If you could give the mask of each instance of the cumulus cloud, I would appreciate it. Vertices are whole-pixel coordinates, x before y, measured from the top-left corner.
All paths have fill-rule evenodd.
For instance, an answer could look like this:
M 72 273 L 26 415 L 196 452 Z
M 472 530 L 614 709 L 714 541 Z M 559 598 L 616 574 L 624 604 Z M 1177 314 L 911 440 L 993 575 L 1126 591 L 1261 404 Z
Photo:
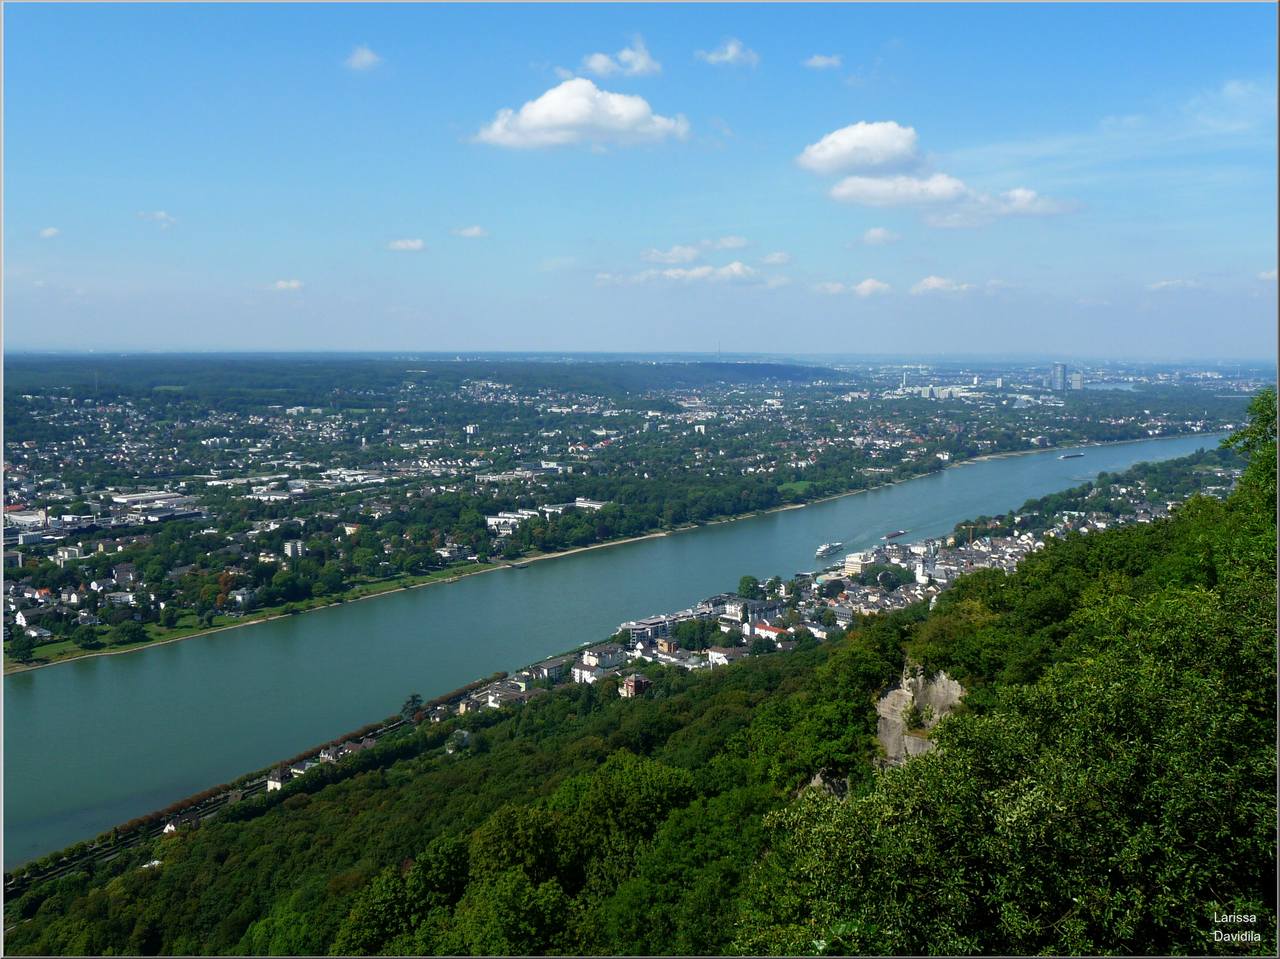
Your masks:
M 808 145 L 797 158 L 798 165 L 820 174 L 829 174 L 854 169 L 863 170 L 905 165 L 916 159 L 917 134 L 913 127 L 904 127 L 893 121 L 873 122 L 861 121 L 827 134 L 815 143 Z
M 719 267 L 704 265 L 693 267 L 672 267 L 665 269 L 652 269 L 630 274 L 617 274 L 603 273 L 597 274 L 597 282 L 604 285 L 632 285 L 657 281 L 666 281 L 686 283 L 701 282 L 750 282 L 758 280 L 758 271 L 740 261 L 734 261 L 726 265 Z
M 1263 271 L 1258 274 L 1258 279 L 1265 281 L 1277 281 L 1277 270 L 1273 268 L 1273 269 L 1267 271 Z
M 155 223 L 162 229 L 166 229 L 177 222 L 177 219 L 163 210 L 156 211 L 141 211 L 136 215 L 141 219 Z
M 344 61 L 344 65 L 351 70 L 360 71 L 370 70 L 378 66 L 383 62 L 381 57 L 366 45 L 358 45 Z
M 60 230 L 57 227 L 50 226 L 40 229 L 38 235 L 40 239 L 51 239 L 56 237 L 60 234 Z
M 488 236 L 488 231 L 480 225 L 473 225 L 455 229 L 451 232 L 456 236 L 470 239 L 483 238 Z
M 818 70 L 827 69 L 838 69 L 842 64 L 841 55 L 829 55 L 815 54 L 803 61 L 803 65 L 809 68 Z
M 863 243 L 867 245 L 886 245 L 899 239 L 899 235 L 886 228 L 880 227 L 873 227 L 865 231 L 862 237 Z
M 425 244 L 423 240 L 419 238 L 405 238 L 389 241 L 387 245 L 388 250 L 401 252 L 414 251 L 420 251 L 425 248 Z
M 759 63 L 759 57 L 757 53 L 744 45 L 739 39 L 729 38 L 719 47 L 711 51 L 697 51 L 695 56 L 711 65 L 745 65 L 754 67 Z
M 641 255 L 643 259 L 649 262 L 664 264 L 677 264 L 690 262 L 697 259 L 701 252 L 699 247 L 690 245 L 676 245 L 667 250 L 651 249 L 644 251 Z
M 641 76 L 655 74 L 661 71 L 661 64 L 652 57 L 646 47 L 642 38 L 637 36 L 629 47 L 624 48 L 613 55 L 602 53 L 593 53 L 583 58 L 583 69 L 602 77 L 618 74 L 633 76 Z
M 496 146 L 519 149 L 571 145 L 585 142 L 600 145 L 659 141 L 668 137 L 684 138 L 690 126 L 684 116 L 666 117 L 654 113 L 648 102 L 640 96 L 620 94 L 602 90 L 585 77 L 567 80 L 516 110 L 505 108 L 499 111 L 494 120 L 476 134 L 476 140 Z
M 748 245 L 748 241 L 745 237 L 730 235 L 711 241 L 706 241 L 705 245 L 709 246 L 716 249 L 739 249 Z
M 916 295 L 938 292 L 943 293 L 956 293 L 969 291 L 973 288 L 971 284 L 958 282 L 935 275 L 931 275 L 923 279 L 912 287 L 911 294 Z
M 928 173 L 918 153 L 916 129 L 892 121 L 858 122 L 832 132 L 806 147 L 796 159 L 797 164 L 817 174 L 854 173 L 834 184 L 829 194 L 836 200 L 869 206 L 927 205 L 944 208 L 931 213 L 925 219 L 930 225 L 942 227 L 977 226 L 1005 216 L 1044 216 L 1070 211 L 1072 204 L 1040 195 L 1034 190 L 1020 186 L 991 196 L 971 188 L 958 178 L 940 172 Z M 885 242 L 888 235 L 868 231 L 863 241 L 870 244 Z
M 890 285 L 874 278 L 868 278 L 856 284 L 849 284 L 829 281 L 816 284 L 813 288 L 815 292 L 828 295 L 841 295 L 847 293 L 851 293 L 863 298 L 887 293 L 891 291 Z
M 298 291 L 302 289 L 304 285 L 303 281 L 296 279 L 282 279 L 274 282 L 270 288 L 279 291 Z
M 1196 289 L 1200 288 L 1201 284 L 1197 281 L 1186 279 L 1177 278 L 1161 280 L 1148 284 L 1146 288 L 1150 291 L 1162 291 Z
M 761 262 L 767 265 L 785 265 L 790 263 L 792 258 L 789 253 L 782 251 L 774 251 L 762 257 Z
M 852 176 L 844 178 L 832 188 L 829 195 L 840 201 L 879 207 L 926 204 L 958 200 L 967 194 L 968 189 L 962 181 L 945 174 L 938 173 L 924 178 L 905 175 L 882 177 Z

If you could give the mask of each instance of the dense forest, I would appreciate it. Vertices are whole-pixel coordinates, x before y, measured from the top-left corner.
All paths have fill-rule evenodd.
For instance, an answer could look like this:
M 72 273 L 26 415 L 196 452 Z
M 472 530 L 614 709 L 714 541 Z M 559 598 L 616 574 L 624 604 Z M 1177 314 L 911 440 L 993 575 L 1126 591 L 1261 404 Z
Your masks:
M 426 724 L 353 772 L 293 785 L 98 867 L 35 886 L 6 907 L 6 950 L 12 954 L 208 953 L 999 954 L 1275 954 L 1276 393 L 1256 397 L 1250 424 L 1228 442 L 1249 464 L 1230 499 L 1193 498 L 1165 521 L 1055 540 L 1011 575 L 989 570 L 964 578 L 929 610 L 919 607 L 865 621 L 845 634 L 700 675 L 647 666 L 655 684 L 644 699 L 620 700 L 612 682 L 557 690 L 520 708 Z M 899 768 L 878 769 L 875 702 L 910 659 L 959 678 L 968 691 L 962 708 L 933 733 L 940 748 Z

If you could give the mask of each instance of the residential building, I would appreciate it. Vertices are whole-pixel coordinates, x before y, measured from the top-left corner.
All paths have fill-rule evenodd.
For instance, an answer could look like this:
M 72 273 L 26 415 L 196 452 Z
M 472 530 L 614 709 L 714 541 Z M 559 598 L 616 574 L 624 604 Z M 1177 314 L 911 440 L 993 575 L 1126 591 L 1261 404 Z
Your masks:
M 636 698 L 642 696 L 651 685 L 651 681 L 646 677 L 640 674 L 629 674 L 619 688 L 619 695 L 623 698 Z

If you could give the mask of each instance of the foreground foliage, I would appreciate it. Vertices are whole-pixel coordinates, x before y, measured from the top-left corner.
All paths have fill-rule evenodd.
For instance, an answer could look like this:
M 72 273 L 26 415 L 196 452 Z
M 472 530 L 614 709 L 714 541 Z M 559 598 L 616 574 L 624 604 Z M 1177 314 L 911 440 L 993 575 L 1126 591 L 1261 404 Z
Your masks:
M 556 691 L 520 710 L 475 719 L 470 746 L 452 755 L 426 745 L 443 734 L 424 729 L 421 753 L 311 792 L 294 792 L 257 813 L 160 840 L 155 848 L 33 889 L 9 907 L 7 946 L 12 953 L 876 953 L 1275 953 L 1275 401 L 1273 392 L 1256 400 L 1252 425 L 1232 440 L 1251 465 L 1229 501 L 1192 500 L 1167 521 L 1066 539 L 1027 560 L 1016 574 L 980 573 L 960 582 L 929 614 L 920 608 L 877 619 L 836 641 L 695 676 L 655 669 L 650 699 L 624 702 L 609 684 Z M 960 677 L 969 690 L 964 709 L 937 728 L 937 750 L 896 770 L 873 772 L 876 695 L 899 673 L 904 653 Z M 1257 930 L 1258 943 L 1222 943 L 1213 933 Z M 849 785 L 845 799 L 811 783 L 816 776 Z M 1254 925 L 1223 926 L 1220 914 L 1253 914 Z

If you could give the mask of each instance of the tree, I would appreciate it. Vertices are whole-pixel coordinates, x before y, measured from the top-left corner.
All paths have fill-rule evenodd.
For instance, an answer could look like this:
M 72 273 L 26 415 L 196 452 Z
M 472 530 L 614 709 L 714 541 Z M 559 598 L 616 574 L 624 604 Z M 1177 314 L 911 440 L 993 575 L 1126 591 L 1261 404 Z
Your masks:
M 26 662 L 31 659 L 36 645 L 33 637 L 23 631 L 16 634 L 10 641 L 9 645 L 11 658 L 21 662 Z
M 745 575 L 741 577 L 738 585 L 737 594 L 744 599 L 756 599 L 760 598 L 762 591 L 762 587 L 759 581 L 755 576 Z
M 91 625 L 81 625 L 75 629 L 71 635 L 71 639 L 75 645 L 83 649 L 87 649 L 95 647 L 99 644 L 96 630 Z
M 140 623 L 130 620 L 117 625 L 110 631 L 110 643 L 114 645 L 123 645 L 145 641 L 147 637 L 146 631 Z
M 400 710 L 400 714 L 404 719 L 409 720 L 421 709 L 423 702 L 421 695 L 414 691 L 405 701 Z

